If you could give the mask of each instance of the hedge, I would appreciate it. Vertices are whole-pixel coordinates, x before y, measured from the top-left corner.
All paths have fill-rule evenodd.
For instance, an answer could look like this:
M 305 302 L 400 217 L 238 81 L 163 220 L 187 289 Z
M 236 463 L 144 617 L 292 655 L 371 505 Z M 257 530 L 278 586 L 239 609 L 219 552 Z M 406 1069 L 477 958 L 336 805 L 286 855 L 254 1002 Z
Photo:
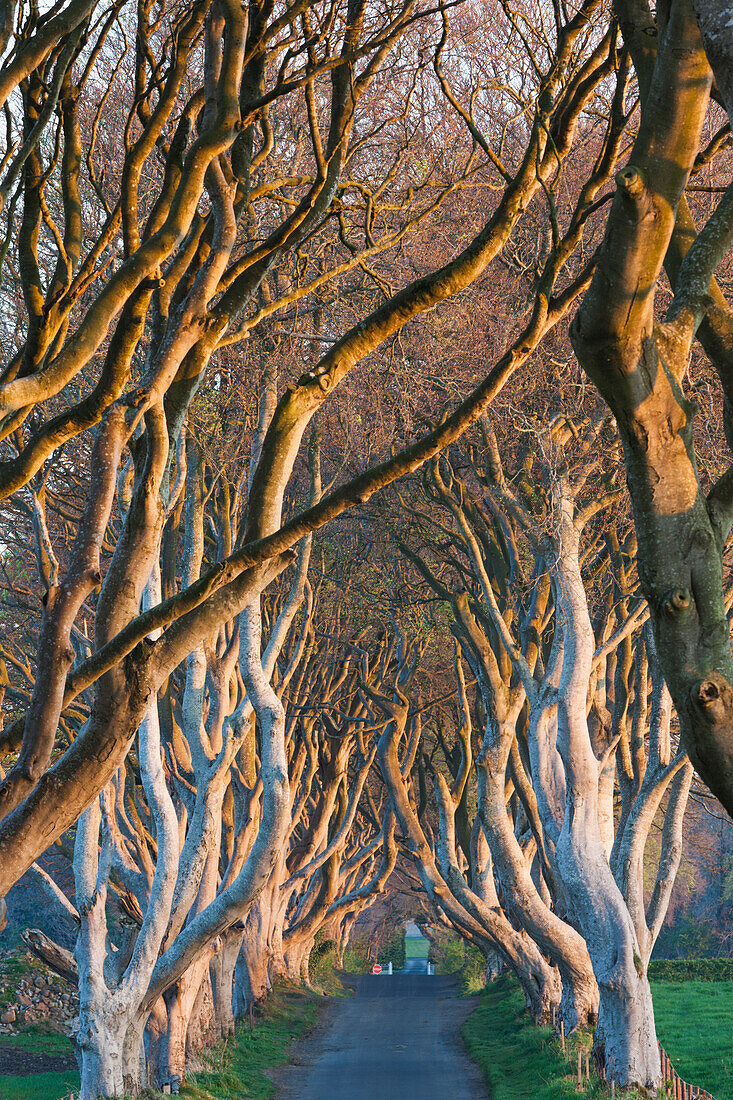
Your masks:
M 656 960 L 650 962 L 648 969 L 648 977 L 653 980 L 690 981 L 694 980 L 716 982 L 733 980 L 733 958 L 692 958 L 690 959 Z

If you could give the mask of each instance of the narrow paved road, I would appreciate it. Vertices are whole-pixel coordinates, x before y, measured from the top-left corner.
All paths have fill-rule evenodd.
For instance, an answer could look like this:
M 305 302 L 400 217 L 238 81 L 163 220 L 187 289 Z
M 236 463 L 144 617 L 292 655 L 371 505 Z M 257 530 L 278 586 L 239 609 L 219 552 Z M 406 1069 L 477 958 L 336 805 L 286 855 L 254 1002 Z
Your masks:
M 454 980 L 416 972 L 361 978 L 355 997 L 335 1003 L 327 1026 L 320 1037 L 299 1044 L 294 1053 L 295 1063 L 279 1078 L 286 1088 L 277 1096 L 294 1100 L 446 1100 L 484 1100 L 487 1094 L 480 1073 L 466 1055 L 458 1032 L 475 1003 L 455 996 Z M 424 961 L 415 960 L 424 971 Z

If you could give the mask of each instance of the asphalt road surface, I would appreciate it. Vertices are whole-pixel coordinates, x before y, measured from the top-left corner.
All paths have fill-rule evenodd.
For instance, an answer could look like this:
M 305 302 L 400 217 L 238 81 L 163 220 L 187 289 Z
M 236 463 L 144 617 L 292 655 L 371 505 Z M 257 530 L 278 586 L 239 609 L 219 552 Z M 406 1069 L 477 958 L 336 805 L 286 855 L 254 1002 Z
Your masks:
M 354 998 L 335 1001 L 322 1035 L 299 1042 L 294 1052 L 294 1063 L 279 1078 L 285 1089 L 277 1094 L 283 1100 L 432 1100 L 485 1100 L 487 1094 L 482 1077 L 463 1049 L 458 1029 L 475 1006 L 472 1000 L 456 997 L 453 979 L 425 975 L 425 960 L 408 960 L 410 971 L 361 978 Z
M 427 974 L 427 959 L 422 959 L 415 958 L 411 959 L 406 959 L 404 968 L 401 971 L 397 972 L 399 976 L 410 974 Z

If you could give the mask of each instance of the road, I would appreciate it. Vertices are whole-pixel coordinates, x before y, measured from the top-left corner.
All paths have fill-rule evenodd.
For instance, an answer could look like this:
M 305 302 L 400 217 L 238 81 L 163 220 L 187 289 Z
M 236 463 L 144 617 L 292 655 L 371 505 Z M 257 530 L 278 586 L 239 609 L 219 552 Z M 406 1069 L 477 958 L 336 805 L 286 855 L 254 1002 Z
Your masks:
M 295 1047 L 293 1064 L 278 1078 L 284 1087 L 278 1094 L 280 1100 L 444 1100 L 485 1100 L 487 1095 L 482 1076 L 464 1052 L 458 1029 L 475 1006 L 471 1000 L 455 997 L 455 983 L 449 978 L 425 975 L 425 960 L 410 960 L 410 971 L 361 978 L 354 998 L 334 1001 L 327 1024 L 319 1038 L 306 1039 Z
M 401 971 L 398 972 L 399 976 L 410 974 L 427 974 L 427 959 L 412 958 L 414 959 L 406 959 L 404 967 Z

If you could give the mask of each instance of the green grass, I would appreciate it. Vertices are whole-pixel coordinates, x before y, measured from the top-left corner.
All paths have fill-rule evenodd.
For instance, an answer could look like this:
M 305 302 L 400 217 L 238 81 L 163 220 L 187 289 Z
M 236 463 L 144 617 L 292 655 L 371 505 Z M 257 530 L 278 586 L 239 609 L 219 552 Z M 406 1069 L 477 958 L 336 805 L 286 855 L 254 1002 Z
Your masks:
M 190 1100 L 265 1100 L 273 1095 L 275 1087 L 263 1071 L 287 1062 L 290 1043 L 315 1024 L 324 1000 L 315 994 L 284 988 L 273 993 L 256 1016 L 254 1031 L 250 1034 L 248 1026 L 240 1026 L 234 1038 L 202 1054 L 206 1068 L 190 1075 L 180 1094 Z
M 72 1091 L 78 1096 L 80 1081 L 78 1072 L 70 1070 L 63 1073 L 51 1072 L 20 1077 L 0 1076 L 0 1096 L 5 1100 L 59 1100 L 70 1095 Z
M 407 959 L 427 959 L 430 945 L 428 940 L 422 937 L 418 938 L 405 938 L 405 954 Z
M 577 1085 L 577 1049 L 589 1050 L 592 1038 L 588 1032 L 569 1037 L 566 1043 L 566 1055 L 562 1053 L 560 1042 L 551 1028 L 536 1027 L 526 1011 L 523 998 L 516 980 L 508 976 L 502 976 L 481 994 L 478 1008 L 471 1015 L 462 1029 L 462 1035 L 468 1052 L 481 1069 L 487 1082 L 492 1100 L 564 1100 L 568 1098 L 608 1098 L 611 1094 L 609 1089 L 598 1081 L 591 1069 L 591 1080 L 579 1091 Z M 624 1094 L 624 1100 L 637 1096 L 636 1089 Z
M 718 1100 L 731 1100 L 733 1096 L 733 981 L 653 981 L 652 986 L 658 1037 L 672 1060 L 676 1070 L 684 1080 L 708 1090 Z
M 11 1049 L 49 1055 L 73 1055 L 73 1046 L 71 1040 L 66 1036 L 58 1032 L 49 1030 L 36 1024 L 28 1026 L 14 1036 L 0 1036 L 0 1043 L 3 1049 Z
M 70 1069 L 62 1072 L 50 1072 L 21 1076 L 0 1075 L 0 1097 L 4 1100 L 60 1100 L 73 1092 L 78 1093 L 80 1079 L 77 1070 Z M 15 1036 L 0 1036 L 0 1044 L 3 1050 L 13 1050 L 51 1055 L 71 1054 L 72 1050 L 71 1041 L 64 1035 L 46 1030 L 38 1025 L 31 1025 Z

